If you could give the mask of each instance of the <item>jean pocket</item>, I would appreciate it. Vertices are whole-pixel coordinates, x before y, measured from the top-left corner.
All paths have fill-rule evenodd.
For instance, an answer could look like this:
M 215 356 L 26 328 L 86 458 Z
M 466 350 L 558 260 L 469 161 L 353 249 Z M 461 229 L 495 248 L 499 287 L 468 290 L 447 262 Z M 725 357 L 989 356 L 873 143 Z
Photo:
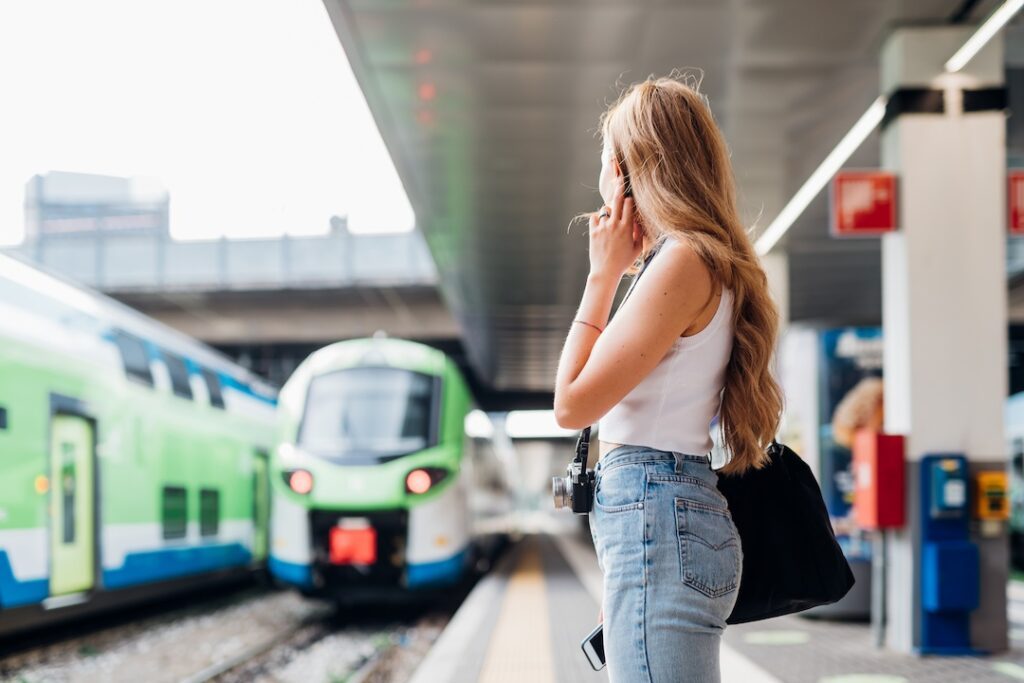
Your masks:
M 594 498 L 595 508 L 605 513 L 642 509 L 646 486 L 646 472 L 642 463 L 630 463 L 611 467 L 602 471 L 596 477 Z
M 741 551 L 738 534 L 727 509 L 721 508 L 682 498 L 675 498 L 675 503 L 678 534 L 681 580 L 687 585 L 711 598 L 720 597 L 738 589 L 741 563 Z

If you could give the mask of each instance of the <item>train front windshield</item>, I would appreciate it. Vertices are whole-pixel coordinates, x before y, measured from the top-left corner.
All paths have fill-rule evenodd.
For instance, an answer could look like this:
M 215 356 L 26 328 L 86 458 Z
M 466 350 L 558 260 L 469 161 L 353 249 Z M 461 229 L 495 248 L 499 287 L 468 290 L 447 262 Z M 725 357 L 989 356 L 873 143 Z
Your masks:
M 315 377 L 310 384 L 298 445 L 309 453 L 340 461 L 377 461 L 390 459 L 417 452 L 435 444 L 436 377 L 397 368 L 364 367 L 346 369 Z

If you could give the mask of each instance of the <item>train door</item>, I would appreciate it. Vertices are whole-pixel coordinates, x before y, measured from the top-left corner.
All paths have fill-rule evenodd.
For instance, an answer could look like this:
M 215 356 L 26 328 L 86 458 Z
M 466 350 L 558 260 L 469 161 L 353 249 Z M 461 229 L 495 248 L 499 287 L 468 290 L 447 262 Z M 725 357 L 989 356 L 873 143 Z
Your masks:
M 257 451 L 254 458 L 253 477 L 253 517 L 254 527 L 253 550 L 253 560 L 260 562 L 265 561 L 268 553 L 269 537 L 270 491 L 268 455 L 265 451 Z
M 55 596 L 86 592 L 95 586 L 95 482 L 94 436 L 92 422 L 80 416 L 57 414 L 51 420 L 50 485 L 50 595 Z

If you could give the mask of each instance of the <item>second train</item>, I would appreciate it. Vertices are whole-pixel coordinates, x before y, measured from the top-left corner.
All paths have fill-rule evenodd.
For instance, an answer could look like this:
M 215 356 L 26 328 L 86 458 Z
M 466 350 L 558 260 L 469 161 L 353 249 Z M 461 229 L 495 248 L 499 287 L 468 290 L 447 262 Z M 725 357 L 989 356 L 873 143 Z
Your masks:
M 316 351 L 300 365 L 279 394 L 279 440 L 272 462 L 272 538 L 269 565 L 273 576 L 307 594 L 348 602 L 402 596 L 457 583 L 502 540 L 512 506 L 506 467 L 489 443 L 469 438 L 464 425 L 473 405 L 467 383 L 454 361 L 441 351 L 413 342 L 380 337 L 339 342 Z

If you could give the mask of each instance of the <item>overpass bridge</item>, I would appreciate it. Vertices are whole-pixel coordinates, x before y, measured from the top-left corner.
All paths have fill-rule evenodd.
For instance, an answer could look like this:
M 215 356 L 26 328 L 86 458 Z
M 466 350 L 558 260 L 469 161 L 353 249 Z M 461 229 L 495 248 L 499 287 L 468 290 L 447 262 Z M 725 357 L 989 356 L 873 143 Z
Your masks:
M 315 236 L 182 242 L 172 239 L 166 230 L 119 230 L 99 229 L 75 232 L 38 232 L 10 251 L 114 297 L 179 330 L 238 356 L 246 356 L 254 368 L 279 381 L 312 349 L 334 340 L 370 335 L 381 329 L 392 335 L 457 347 L 460 333 L 437 288 L 436 270 L 419 232 L 358 236 L 347 231 L 343 220 L 336 220 L 328 234 Z
M 551 397 L 548 391 L 499 391 L 483 380 L 468 358 L 462 330 L 440 288 L 433 259 L 419 231 L 385 234 L 350 234 L 343 218 L 335 218 L 328 233 L 316 236 L 286 236 L 269 239 L 222 239 L 207 241 L 177 241 L 164 229 L 112 229 L 101 220 L 85 230 L 32 230 L 21 245 L 5 250 L 112 296 L 162 322 L 214 346 L 279 385 L 309 353 L 332 341 L 373 335 L 377 331 L 430 344 L 449 353 L 464 370 L 481 407 L 486 409 L 549 408 Z

